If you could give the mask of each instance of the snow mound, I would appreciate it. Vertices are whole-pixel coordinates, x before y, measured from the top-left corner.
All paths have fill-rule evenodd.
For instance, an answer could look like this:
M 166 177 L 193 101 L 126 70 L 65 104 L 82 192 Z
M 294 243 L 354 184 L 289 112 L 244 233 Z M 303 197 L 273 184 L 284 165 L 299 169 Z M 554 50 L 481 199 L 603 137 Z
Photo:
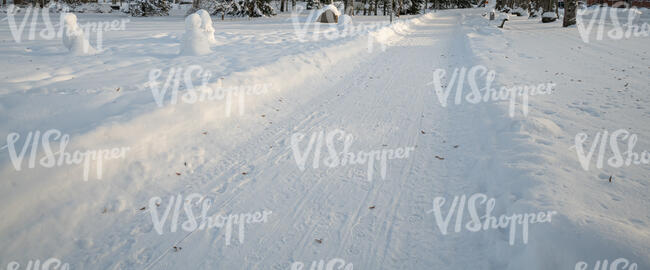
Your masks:
M 209 41 L 207 36 L 202 28 L 202 21 L 200 16 L 196 13 L 188 16 L 185 21 L 185 29 L 184 40 L 182 45 L 181 54 L 184 55 L 202 55 L 211 53 Z
M 206 11 L 202 9 L 201 9 L 196 12 L 200 17 L 201 19 L 201 28 L 204 32 L 207 37 L 209 44 L 213 45 L 217 44 L 217 42 L 214 36 L 215 30 L 213 27 L 213 23 L 211 19 L 210 14 Z
M 352 20 L 351 16 L 347 15 L 344 14 L 344 15 L 339 16 L 338 20 L 338 24 L 339 26 L 343 26 L 352 24 Z
M 89 43 L 85 36 L 83 31 L 77 23 L 77 18 L 75 14 L 69 13 L 62 13 L 61 16 L 64 26 L 62 38 L 63 45 L 69 50 L 71 54 L 76 55 L 84 55 L 93 54 L 97 52 Z

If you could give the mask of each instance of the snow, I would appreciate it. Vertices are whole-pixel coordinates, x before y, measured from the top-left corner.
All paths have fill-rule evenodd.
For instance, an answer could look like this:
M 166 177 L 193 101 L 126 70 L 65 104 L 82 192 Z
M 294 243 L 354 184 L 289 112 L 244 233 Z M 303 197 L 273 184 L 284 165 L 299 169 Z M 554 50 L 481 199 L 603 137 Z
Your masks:
M 70 136 L 67 151 L 128 147 L 124 158 L 105 160 L 101 179 L 96 179 L 93 164 L 89 181 L 83 181 L 83 165 L 15 169 L 6 146 L 0 150 L 0 236 L 2 265 L 55 258 L 75 269 L 290 269 L 294 265 L 308 269 L 312 261 L 353 266 L 357 269 L 573 269 L 581 261 L 593 268 L 594 263 L 622 258 L 644 269 L 650 268 L 649 204 L 648 165 L 595 168 L 584 170 L 576 157 L 575 135 L 585 131 L 591 141 L 597 132 L 625 129 L 638 135 L 635 150 L 650 150 L 650 110 L 648 37 L 583 42 L 577 28 L 561 28 L 561 22 L 542 24 L 538 20 L 512 16 L 505 31 L 481 16 L 485 9 L 443 10 L 417 17 L 403 16 L 392 25 L 335 39 L 301 39 L 287 14 L 272 18 L 219 20 L 213 36 L 220 47 L 211 52 L 200 15 L 130 19 L 125 31 L 104 32 L 103 50 L 87 57 L 71 57 L 59 39 L 29 38 L 26 30 L 21 43 L 14 42 L 10 28 L 0 28 L 0 60 L 6 68 L 0 71 L 0 138 L 15 132 L 22 135 L 16 144 L 19 153 L 29 131 L 56 129 Z M 431 82 L 434 70 L 479 66 L 496 71 L 495 88 L 550 83 L 557 85 L 549 95 L 531 95 L 526 116 L 522 111 L 522 100 L 516 100 L 514 117 L 509 115 L 510 102 L 500 101 L 454 104 L 456 87 L 444 108 Z M 312 134 L 337 130 L 354 136 L 351 152 L 414 147 L 410 157 L 388 161 L 385 179 L 381 179 L 378 162 L 373 180 L 368 182 L 367 164 L 299 169 L 291 147 L 293 134 L 306 134 L 302 150 Z M 451 221 L 444 236 L 430 211 L 435 197 L 446 197 L 445 213 L 454 196 L 484 194 L 496 201 L 492 216 L 557 211 L 549 222 L 531 224 L 524 244 L 519 226 L 512 246 L 508 229 L 453 232 L 456 220 Z M 160 70 L 157 89 L 162 89 L 171 69 L 194 70 L 187 79 L 181 74 L 179 94 L 191 93 L 187 81 L 197 87 L 203 83 L 194 65 L 212 73 L 207 85 L 214 89 L 268 84 L 268 91 L 244 96 L 229 105 L 224 99 L 169 104 L 170 92 L 162 108 L 155 103 L 150 76 Z M 193 193 L 210 199 L 209 213 L 215 218 L 269 212 L 264 222 L 232 224 L 230 235 L 226 223 L 190 232 L 181 224 L 188 218 L 181 209 L 177 231 L 168 231 L 175 212 L 171 209 L 162 234 L 158 233 L 151 215 L 162 216 L 173 198 L 190 198 Z M 74 25 L 125 18 L 119 14 L 79 14 Z M 326 32 L 302 13 L 297 22 L 308 38 Z M 353 26 L 371 26 L 388 21 L 388 16 L 355 16 Z M 202 57 L 178 57 L 180 51 Z M 23 167 L 27 165 L 31 150 L 27 150 Z M 38 148 L 37 164 L 45 154 Z M 312 165 L 313 151 L 306 164 Z M 324 145 L 321 161 L 327 157 Z
M 348 15 L 342 14 L 344 15 L 339 16 L 338 21 L 338 25 L 340 26 L 344 26 L 352 24 L 352 17 Z
M 506 13 L 498 13 L 497 17 L 496 15 L 496 20 L 494 20 L 500 24 L 503 19 L 508 19 L 511 17 Z
M 207 27 L 203 25 L 205 21 L 202 21 L 202 18 L 196 13 L 194 13 L 185 18 L 185 33 L 183 39 L 183 46 L 180 54 L 187 55 L 203 55 L 211 53 L 210 46 L 210 39 L 208 35 Z M 214 38 L 214 35 L 211 36 Z
M 62 41 L 64 46 L 69 50 L 72 55 L 86 55 L 95 53 L 95 49 L 91 46 L 84 33 L 77 23 L 77 18 L 75 14 L 69 13 L 62 13 L 61 15 L 63 23 Z
M 213 45 L 217 44 L 217 42 L 214 36 L 215 31 L 212 20 L 208 12 L 202 9 L 195 12 L 200 16 L 201 20 L 201 28 L 205 33 L 210 44 Z

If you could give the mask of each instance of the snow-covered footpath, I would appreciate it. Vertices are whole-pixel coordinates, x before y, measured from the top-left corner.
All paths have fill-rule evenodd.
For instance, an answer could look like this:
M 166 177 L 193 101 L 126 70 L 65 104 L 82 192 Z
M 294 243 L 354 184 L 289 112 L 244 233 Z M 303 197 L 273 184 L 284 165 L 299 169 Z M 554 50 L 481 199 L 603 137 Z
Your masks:
M 27 28 L 19 44 L 6 19 L 0 25 L 0 138 L 5 138 L 0 156 L 0 268 L 19 269 L 48 265 L 55 269 L 121 269 L 601 269 L 646 269 L 650 267 L 649 189 L 650 163 L 650 58 L 647 37 L 585 41 L 580 29 L 511 17 L 502 30 L 483 17 L 484 9 L 442 11 L 402 19 L 388 27 L 384 17 L 353 17 L 351 25 L 318 26 L 305 14 L 253 20 L 215 20 L 210 30 L 199 15 L 184 21 L 184 17 L 136 18 L 107 15 L 77 14 L 78 25 L 116 21 L 110 31 L 87 38 L 94 51 L 72 56 L 59 38 L 45 38 L 37 32 L 32 39 Z M 194 35 L 214 31 L 214 38 L 191 52 L 180 46 L 189 39 L 186 29 Z

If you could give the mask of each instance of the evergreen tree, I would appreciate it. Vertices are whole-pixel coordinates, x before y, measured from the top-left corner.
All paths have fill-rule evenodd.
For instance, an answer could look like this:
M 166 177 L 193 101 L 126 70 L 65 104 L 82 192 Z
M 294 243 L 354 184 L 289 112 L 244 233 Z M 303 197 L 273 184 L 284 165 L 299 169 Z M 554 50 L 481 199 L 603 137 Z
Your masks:
M 170 3 L 166 0 L 136 0 L 129 3 L 129 11 L 132 16 L 168 16 L 171 8 Z
M 321 7 L 320 1 L 318 0 L 307 0 L 306 7 L 307 10 L 316 9 L 320 9 Z
M 414 15 L 416 14 L 420 14 L 421 9 L 422 10 L 425 3 L 425 0 L 404 0 L 404 4 L 408 7 L 404 10 L 404 14 Z

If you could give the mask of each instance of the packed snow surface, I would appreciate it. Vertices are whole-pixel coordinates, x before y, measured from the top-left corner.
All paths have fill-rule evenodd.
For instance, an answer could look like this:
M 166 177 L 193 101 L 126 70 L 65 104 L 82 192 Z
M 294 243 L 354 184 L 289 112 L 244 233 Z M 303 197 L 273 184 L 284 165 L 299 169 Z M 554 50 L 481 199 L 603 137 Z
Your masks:
M 69 50 L 85 44 L 78 34 L 59 39 L 27 38 L 17 44 L 5 20 L 0 28 L 0 138 L 9 138 L 0 151 L 0 265 L 27 267 L 30 261 L 55 258 L 75 269 L 299 269 L 309 269 L 313 262 L 357 269 L 590 269 L 605 262 L 634 263 L 641 269 L 650 269 L 650 164 L 597 167 L 598 149 L 586 171 L 576 153 L 576 134 L 589 134 L 583 148 L 588 152 L 598 132 L 623 130 L 635 135 L 635 152 L 650 150 L 650 55 L 647 37 L 600 41 L 593 32 L 588 43 L 582 40 L 579 27 L 561 28 L 561 22 L 541 24 L 538 19 L 513 16 L 503 30 L 482 16 L 484 9 L 438 11 L 417 17 L 403 16 L 387 27 L 388 16 L 356 16 L 351 25 L 365 30 L 334 37 L 339 28 L 321 26 L 304 13 L 294 20 L 285 13 L 273 18 L 216 20 L 212 24 L 200 15 L 138 18 L 109 14 L 78 14 L 78 23 L 66 16 L 66 29 L 93 22 L 129 19 L 124 30 L 103 32 L 103 50 L 92 55 L 70 55 Z M 484 77 L 458 87 L 450 84 L 455 71 L 474 68 L 476 77 L 493 75 L 492 88 L 554 84 L 553 90 L 526 99 L 477 101 L 470 85 L 487 86 Z M 491 218 L 530 213 L 552 213 L 527 227 L 476 230 L 468 205 L 470 198 L 478 198 L 478 216 L 487 216 L 486 206 L 492 201 Z M 29 149 L 29 142 L 41 141 L 49 137 L 53 154 L 66 139 L 65 155 L 74 162 L 74 152 L 109 149 L 100 171 L 95 160 L 85 175 L 83 163 L 51 166 L 44 144 Z M 334 166 L 335 158 L 329 156 L 328 139 L 340 153 L 347 142 L 358 163 Z M 406 150 L 383 165 L 381 159 L 368 166 L 370 153 L 398 153 L 397 149 Z M 185 205 L 199 218 L 204 208 L 213 219 L 191 223 Z M 193 95 L 209 89 L 221 90 L 204 101 Z M 212 31 L 220 49 L 211 50 L 206 32 Z M 96 34 L 90 34 L 86 41 L 97 45 Z M 23 153 L 21 170 L 13 162 Z M 443 197 L 442 214 L 434 210 Z M 242 90 L 228 98 L 224 91 Z M 438 85 L 434 76 L 446 72 Z M 607 146 L 605 164 L 613 151 Z

